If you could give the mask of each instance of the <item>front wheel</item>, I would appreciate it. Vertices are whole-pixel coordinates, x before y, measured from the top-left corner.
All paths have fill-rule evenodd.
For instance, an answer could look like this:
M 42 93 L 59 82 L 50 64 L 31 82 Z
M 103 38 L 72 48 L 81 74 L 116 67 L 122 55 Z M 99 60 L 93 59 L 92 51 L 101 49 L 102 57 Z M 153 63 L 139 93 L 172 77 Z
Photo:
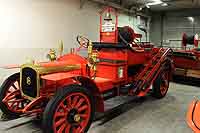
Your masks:
M 153 85 L 153 87 L 152 96 L 156 98 L 160 99 L 166 96 L 166 95 L 168 91 L 169 86 L 170 72 L 169 70 L 162 70 L 155 81 Z
M 63 133 L 61 132 L 70 133 L 86 133 L 88 130 L 92 122 L 94 115 L 94 101 L 92 96 L 88 90 L 80 86 L 76 85 L 72 85 L 63 88 L 59 90 L 57 94 L 50 100 L 44 112 L 43 117 L 43 122 L 44 132 L 47 133 Z
M 30 101 L 23 98 L 20 91 L 20 74 L 18 73 L 16 73 L 6 79 L 2 85 L 0 89 L 0 108 L 4 114 L 6 118 L 14 118 L 19 117 L 22 113 L 22 111 Z

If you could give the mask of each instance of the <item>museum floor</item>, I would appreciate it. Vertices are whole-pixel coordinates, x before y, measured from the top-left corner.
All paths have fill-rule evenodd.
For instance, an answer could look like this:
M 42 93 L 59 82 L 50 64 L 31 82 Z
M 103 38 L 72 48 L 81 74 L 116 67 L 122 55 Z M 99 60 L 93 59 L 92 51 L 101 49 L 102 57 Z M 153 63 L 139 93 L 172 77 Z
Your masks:
M 169 91 L 165 99 L 157 100 L 149 96 L 144 98 L 140 99 L 129 97 L 120 97 L 113 99 L 106 103 L 106 108 L 113 108 L 113 109 L 106 112 L 105 114 L 101 115 L 98 114 L 89 131 L 89 133 L 148 133 L 190 133 L 192 132 L 185 122 L 185 118 L 187 110 L 188 105 L 195 96 L 200 96 L 200 87 L 197 87 L 171 82 Z M 13 133 L 13 132 L 18 133 L 36 133 L 41 132 L 40 126 L 40 122 L 30 118 L 20 118 L 20 119 L 9 121 L 4 121 L 0 122 L 0 132 Z

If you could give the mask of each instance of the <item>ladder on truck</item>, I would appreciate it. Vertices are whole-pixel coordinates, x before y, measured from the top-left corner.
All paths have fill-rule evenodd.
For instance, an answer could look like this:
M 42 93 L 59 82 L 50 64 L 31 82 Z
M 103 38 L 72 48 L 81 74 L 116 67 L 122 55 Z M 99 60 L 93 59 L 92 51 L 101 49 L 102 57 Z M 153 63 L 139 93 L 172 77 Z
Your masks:
M 143 96 L 149 91 L 152 84 L 159 74 L 162 68 L 162 64 L 166 59 L 167 57 L 172 55 L 172 49 L 168 48 L 167 49 L 161 48 L 158 53 L 155 54 L 153 58 L 149 61 L 142 72 L 137 76 L 136 83 L 134 84 L 134 88 L 131 93 L 136 94 L 140 95 L 138 96 Z

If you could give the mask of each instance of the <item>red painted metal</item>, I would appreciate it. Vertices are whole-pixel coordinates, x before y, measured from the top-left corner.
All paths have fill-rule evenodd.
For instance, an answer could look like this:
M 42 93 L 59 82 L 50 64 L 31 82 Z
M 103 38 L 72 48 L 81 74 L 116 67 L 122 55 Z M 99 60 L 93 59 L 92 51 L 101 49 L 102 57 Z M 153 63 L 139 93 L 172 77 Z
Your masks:
M 54 121 L 53 119 L 54 131 L 56 133 L 60 133 L 64 132 L 68 133 L 71 131 L 74 133 L 83 133 L 89 121 L 91 113 L 91 106 L 90 101 L 87 96 L 81 93 L 73 93 L 69 95 L 65 97 L 65 99 L 60 102 L 54 114 Z M 67 119 L 71 119 L 68 117 L 72 117 L 74 120 L 76 115 L 80 117 L 80 120 L 73 122 L 72 122 Z M 75 111 L 75 114 L 72 114 L 72 116 L 69 114 L 73 111 Z
M 161 83 L 161 94 L 164 95 L 165 95 L 168 89 L 169 84 L 168 80 L 169 82 L 169 78 L 170 76 L 168 72 L 164 72 L 164 73 L 161 78 L 163 79 L 163 83 Z
M 19 109 L 19 104 L 23 101 L 24 101 L 23 97 L 22 99 L 16 99 L 16 96 L 21 94 L 19 90 L 15 90 L 17 91 L 14 91 L 10 93 L 8 92 L 3 100 L 4 103 L 6 103 L 7 107 L 14 112 L 20 113 L 21 111 L 20 107 Z
M 118 29 L 117 31 L 118 27 L 118 14 L 115 9 L 114 9 L 110 7 L 107 7 L 103 9 L 100 13 L 100 42 L 113 43 L 117 43 L 118 41 Z M 104 17 L 102 16 L 106 14 L 104 13 L 108 13 L 116 15 L 115 16 L 115 21 L 114 25 L 115 29 L 111 31 L 105 31 L 101 30 L 103 29 L 103 21 L 104 23 L 103 19 Z
M 156 78 L 160 72 L 162 63 L 164 62 L 168 54 L 169 55 L 171 51 L 172 53 L 171 49 L 167 48 L 169 49 L 159 49 L 159 52 L 151 59 L 153 60 L 150 60 L 148 64 L 141 73 L 137 76 L 136 81 L 139 81 L 139 83 L 137 87 L 137 88 L 141 88 L 145 86 L 146 83 L 150 82 L 151 83 L 139 93 L 139 96 L 143 96 L 147 94 L 148 93 L 150 89 L 150 85 L 152 85 Z M 133 94 L 134 94 L 134 92 L 130 92 Z
M 46 101 L 47 101 L 47 97 L 46 97 L 41 96 L 37 98 L 32 101 L 27 105 L 25 107 L 22 111 L 23 113 L 28 114 L 34 114 L 32 113 L 40 114 L 44 111 L 44 107 L 39 106 L 38 108 L 38 105 L 40 105 Z
M 175 65 L 176 68 L 189 69 L 197 70 L 200 69 L 200 62 L 199 58 L 200 60 L 200 55 L 198 54 L 200 54 L 197 50 L 197 52 L 195 52 L 195 48 L 194 50 L 186 51 L 176 51 L 176 53 L 183 54 L 187 55 L 186 56 L 186 57 L 184 56 L 180 56 L 174 55 L 173 58 Z M 190 56 L 192 58 L 186 58 Z
M 198 47 L 199 39 L 197 34 L 193 36 L 189 36 L 185 33 L 183 33 L 182 38 L 182 45 L 181 49 L 173 48 L 171 49 L 174 49 L 173 59 L 175 68 L 175 72 L 174 75 L 176 75 L 190 77 L 200 78 L 200 49 Z M 187 45 L 191 45 L 193 47 L 188 48 Z

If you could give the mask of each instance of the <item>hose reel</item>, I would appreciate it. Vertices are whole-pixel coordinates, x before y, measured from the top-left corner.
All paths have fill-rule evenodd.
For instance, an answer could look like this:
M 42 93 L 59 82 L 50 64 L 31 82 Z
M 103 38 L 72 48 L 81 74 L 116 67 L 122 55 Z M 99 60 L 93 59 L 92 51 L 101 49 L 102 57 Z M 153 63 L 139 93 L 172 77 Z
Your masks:
M 185 47 L 188 45 L 186 44 L 193 45 L 196 47 L 198 47 L 198 40 L 199 42 L 198 38 L 198 34 L 190 36 L 189 36 L 185 33 L 183 33 L 182 40 L 182 47 L 186 48 Z

